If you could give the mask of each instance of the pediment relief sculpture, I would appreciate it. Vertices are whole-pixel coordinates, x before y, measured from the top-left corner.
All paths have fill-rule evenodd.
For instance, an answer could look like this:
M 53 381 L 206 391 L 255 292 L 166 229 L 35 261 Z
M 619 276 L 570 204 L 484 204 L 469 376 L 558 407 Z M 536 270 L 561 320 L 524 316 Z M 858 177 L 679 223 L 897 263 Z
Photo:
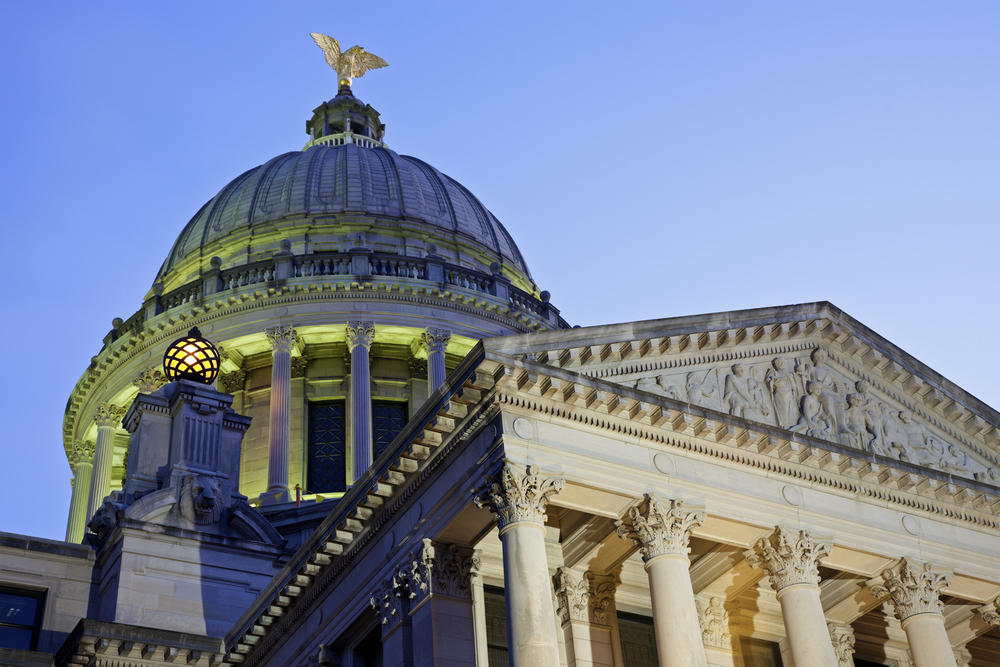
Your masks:
M 637 389 L 860 450 L 1000 486 L 1000 470 L 990 462 L 981 460 L 894 399 L 877 393 L 870 382 L 834 365 L 824 347 L 813 347 L 794 352 L 745 358 L 737 362 L 709 362 L 607 378 Z

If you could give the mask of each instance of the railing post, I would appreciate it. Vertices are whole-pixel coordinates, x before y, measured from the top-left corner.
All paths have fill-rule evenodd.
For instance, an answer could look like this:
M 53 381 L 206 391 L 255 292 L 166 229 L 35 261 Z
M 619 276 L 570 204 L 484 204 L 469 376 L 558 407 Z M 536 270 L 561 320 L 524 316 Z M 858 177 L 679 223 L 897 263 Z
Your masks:
M 203 274 L 202 293 L 203 296 L 208 296 L 217 292 L 221 291 L 221 260 L 218 256 L 210 258 L 211 268 Z
M 350 265 L 351 269 L 351 274 L 359 276 L 366 276 L 371 275 L 370 262 L 372 250 L 368 248 L 350 248 L 350 253 L 351 261 Z
M 505 303 L 509 302 L 510 289 L 510 281 L 502 275 L 499 263 L 493 263 L 490 267 L 492 277 L 489 293 L 495 296 Z
M 436 248 L 433 244 L 428 247 L 426 258 L 426 280 L 437 283 L 444 283 L 444 272 L 442 258 L 436 254 Z
M 162 312 L 160 298 L 163 292 L 163 283 L 157 282 L 152 287 L 153 295 L 143 303 L 144 319 L 147 320 Z
M 274 277 L 276 281 L 282 281 L 286 280 L 292 276 L 292 260 L 293 254 L 291 250 L 291 242 L 286 239 L 282 241 L 282 250 L 275 257 L 275 270 Z
M 544 317 L 551 323 L 557 327 L 559 323 L 559 310 L 550 303 L 550 294 L 547 290 L 540 293 L 540 299 L 542 303 Z

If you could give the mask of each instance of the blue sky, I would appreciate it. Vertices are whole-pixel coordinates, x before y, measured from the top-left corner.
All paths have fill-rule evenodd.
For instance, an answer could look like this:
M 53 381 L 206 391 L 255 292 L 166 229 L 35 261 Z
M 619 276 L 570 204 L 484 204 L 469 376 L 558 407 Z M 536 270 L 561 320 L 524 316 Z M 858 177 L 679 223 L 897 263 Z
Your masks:
M 310 110 L 335 93 L 336 81 L 307 33 L 318 30 L 366 47 L 392 64 L 355 82 L 355 93 L 381 111 L 391 148 L 424 159 L 465 184 L 502 220 L 519 244 L 537 281 L 572 324 L 588 325 L 827 299 L 991 405 L 1000 406 L 996 292 L 1000 210 L 1000 4 L 993 2 L 787 2 L 527 3 L 409 2 L 3 3 L 0 20 L 8 28 L 0 48 L 0 119 L 5 132 L 0 170 L 0 217 L 7 240 L 0 303 L 9 349 L 0 402 L 6 428 L 0 530 L 62 538 L 68 505 L 70 472 L 61 448 L 61 421 L 66 399 L 115 317 L 134 313 L 177 234 L 199 207 L 233 177 L 277 154 L 302 147 Z

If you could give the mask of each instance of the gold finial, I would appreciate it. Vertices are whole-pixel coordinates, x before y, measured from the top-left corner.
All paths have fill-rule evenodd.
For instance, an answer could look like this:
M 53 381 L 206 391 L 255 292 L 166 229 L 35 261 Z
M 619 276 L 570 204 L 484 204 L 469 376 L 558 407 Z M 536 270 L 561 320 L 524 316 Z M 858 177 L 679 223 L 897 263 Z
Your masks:
M 369 70 L 388 66 L 387 62 L 371 53 L 365 51 L 361 46 L 355 45 L 342 52 L 337 40 L 329 36 L 318 33 L 309 33 L 315 42 L 324 51 L 326 62 L 337 72 L 339 85 L 350 85 L 353 78 L 360 78 Z

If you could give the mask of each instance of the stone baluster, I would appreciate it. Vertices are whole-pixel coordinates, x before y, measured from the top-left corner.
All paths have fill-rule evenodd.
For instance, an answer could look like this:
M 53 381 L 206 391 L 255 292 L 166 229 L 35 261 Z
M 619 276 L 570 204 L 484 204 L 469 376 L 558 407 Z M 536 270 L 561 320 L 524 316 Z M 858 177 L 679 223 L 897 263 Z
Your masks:
M 479 507 L 489 507 L 496 517 L 502 546 L 505 593 L 509 623 L 508 636 L 511 663 L 514 667 L 559 664 L 556 621 L 552 600 L 552 587 L 548 569 L 545 545 L 545 508 L 549 496 L 560 491 L 565 483 L 562 478 L 541 478 L 531 466 L 523 470 L 506 461 L 503 468 L 490 482 L 488 491 L 474 500 Z
M 767 573 L 780 605 L 787 638 L 794 664 L 815 667 L 838 667 L 838 661 L 834 651 L 820 597 L 818 565 L 819 559 L 828 554 L 832 546 L 829 540 L 815 539 L 805 531 L 778 526 L 768 535 L 760 539 L 744 554 L 751 566 L 761 568 Z
M 86 520 L 90 519 L 101 506 L 104 499 L 110 492 L 111 471 L 113 462 L 114 436 L 116 428 L 120 425 L 126 409 L 109 403 L 99 407 L 94 417 L 97 428 L 97 435 L 95 447 L 95 453 L 90 486 L 89 501 L 87 507 Z
M 375 335 L 374 323 L 369 321 L 349 321 L 346 327 L 347 344 L 351 354 L 351 390 L 350 394 L 353 465 L 352 481 L 357 481 L 366 471 L 372 462 L 371 390 L 370 385 L 369 350 Z
M 846 624 L 828 623 L 828 629 L 835 654 L 837 658 L 839 667 L 854 667 L 854 656 L 856 639 L 852 626 Z
M 694 667 L 707 665 L 697 608 L 690 578 L 689 541 L 691 530 L 704 521 L 704 510 L 690 509 L 680 500 L 663 501 L 652 494 L 647 494 L 644 512 L 637 505 L 629 509 L 624 520 L 615 521 L 619 537 L 632 540 L 640 549 L 648 576 L 658 657 L 661 667 Z
M 950 582 L 951 572 L 934 569 L 930 564 L 905 557 L 899 564 L 889 568 L 867 583 L 873 594 L 879 597 L 889 596 L 894 604 L 895 613 L 906 635 L 915 667 L 956 667 L 955 656 L 946 631 L 939 591 Z
M 443 384 L 446 378 L 445 351 L 451 335 L 450 331 L 434 328 L 428 328 L 421 334 L 421 344 L 426 348 L 428 363 L 428 395 L 432 394 L 435 390 Z
M 95 443 L 87 441 L 80 441 L 74 444 L 71 454 L 71 461 L 74 473 L 70 506 L 66 535 L 66 542 L 78 543 L 82 541 L 85 530 L 85 525 L 88 519 L 87 513 L 95 450 Z
M 279 326 L 267 329 L 265 333 L 272 348 L 272 371 L 270 392 L 268 488 L 261 498 L 263 503 L 277 503 L 289 501 L 288 475 L 289 471 L 290 419 L 291 350 L 297 340 L 296 330 L 290 326 Z

